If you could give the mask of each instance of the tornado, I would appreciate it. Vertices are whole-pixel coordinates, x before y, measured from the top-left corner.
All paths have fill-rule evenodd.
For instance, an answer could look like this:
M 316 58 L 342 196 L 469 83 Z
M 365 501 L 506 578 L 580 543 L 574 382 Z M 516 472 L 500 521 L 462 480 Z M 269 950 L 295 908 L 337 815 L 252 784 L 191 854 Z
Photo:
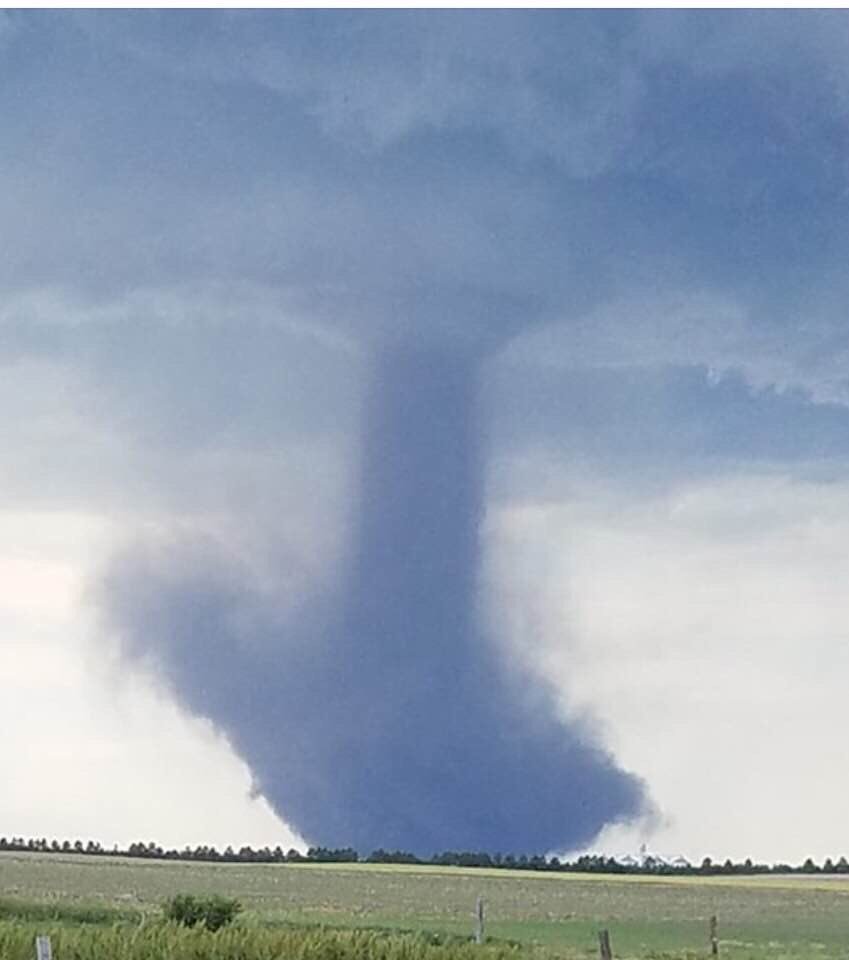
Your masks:
M 256 786 L 279 815 L 311 843 L 369 852 L 379 847 L 405 850 L 425 857 L 446 849 L 522 854 L 576 849 L 590 842 L 605 824 L 635 817 L 646 808 L 642 781 L 621 769 L 581 722 L 564 719 L 553 690 L 518 666 L 484 628 L 479 587 L 484 481 L 483 427 L 478 388 L 480 358 L 444 345 L 397 341 L 376 351 L 364 411 L 356 518 L 343 569 L 327 593 L 301 605 L 297 615 L 283 616 L 224 555 L 211 560 L 208 547 L 179 542 L 166 551 L 136 546 L 114 560 L 98 591 L 110 630 L 122 639 L 127 655 L 151 662 L 187 710 L 212 721 L 251 768 Z

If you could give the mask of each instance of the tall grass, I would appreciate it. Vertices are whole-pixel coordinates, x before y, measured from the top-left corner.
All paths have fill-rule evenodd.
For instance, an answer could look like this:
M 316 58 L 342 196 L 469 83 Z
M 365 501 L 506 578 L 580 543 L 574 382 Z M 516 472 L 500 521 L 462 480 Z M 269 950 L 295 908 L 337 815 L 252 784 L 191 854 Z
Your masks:
M 522 951 L 515 947 L 500 944 L 479 946 L 469 943 L 434 944 L 414 934 L 390 935 L 372 931 L 313 929 L 268 929 L 236 926 L 222 929 L 214 933 L 199 927 L 187 928 L 172 923 L 156 922 L 141 925 L 85 926 L 37 925 L 30 922 L 0 921 L 0 956 L 5 960 L 33 960 L 35 933 L 47 933 L 51 938 L 55 960 L 517 960 Z
M 139 922 L 143 916 L 140 910 L 132 908 L 118 908 L 113 906 L 70 902 L 66 900 L 46 900 L 34 901 L 0 897 L 0 921 L 11 920 L 26 921 L 38 923 L 89 924 L 113 924 L 119 922 Z

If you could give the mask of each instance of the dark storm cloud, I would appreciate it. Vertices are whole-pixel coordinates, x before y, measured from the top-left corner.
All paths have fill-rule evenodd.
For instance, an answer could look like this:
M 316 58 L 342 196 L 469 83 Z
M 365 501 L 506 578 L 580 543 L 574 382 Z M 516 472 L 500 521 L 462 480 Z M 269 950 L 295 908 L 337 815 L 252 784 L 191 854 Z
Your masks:
M 181 15 L 115 13 L 21 17 L 3 63 L 5 221 L 19 224 L 0 282 L 67 284 L 96 292 L 209 278 L 270 283 L 291 295 L 290 309 L 364 327 L 450 325 L 455 332 L 483 324 L 501 297 L 540 317 L 564 319 L 663 268 L 664 280 L 734 282 L 781 256 L 797 285 L 812 257 L 818 259 L 840 221 L 841 141 L 830 110 L 810 114 L 781 87 L 754 83 L 732 65 L 701 73 L 683 62 L 688 32 L 630 16 L 505 13 Z M 807 77 L 812 98 L 829 109 L 829 77 Z M 658 59 L 653 44 L 662 31 L 667 57 Z M 765 77 L 782 77 L 777 65 L 768 64 Z
M 849 454 L 849 410 L 841 403 L 811 404 L 803 393 L 770 388 L 754 391 L 739 373 L 712 374 L 706 368 L 668 366 L 661 372 L 638 367 L 621 370 L 575 368 L 535 370 L 533 381 L 528 383 L 526 367 L 518 370 L 506 365 L 491 372 L 487 389 L 493 411 L 491 444 L 498 450 L 514 450 L 546 444 L 555 434 L 564 451 L 591 457 L 616 470 L 644 465 L 663 466 L 668 471 L 722 469 L 746 459 L 753 461 L 811 462 L 825 459 L 844 460 Z M 516 380 L 523 380 L 522 391 L 516 390 Z

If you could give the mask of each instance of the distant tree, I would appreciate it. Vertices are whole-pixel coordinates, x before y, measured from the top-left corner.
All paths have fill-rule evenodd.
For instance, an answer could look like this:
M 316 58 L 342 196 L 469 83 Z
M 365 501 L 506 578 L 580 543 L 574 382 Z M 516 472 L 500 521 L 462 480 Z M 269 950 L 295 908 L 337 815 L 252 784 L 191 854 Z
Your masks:
M 327 847 L 309 847 L 306 859 L 319 862 L 356 862 L 359 858 L 357 851 L 352 848 L 328 848 Z

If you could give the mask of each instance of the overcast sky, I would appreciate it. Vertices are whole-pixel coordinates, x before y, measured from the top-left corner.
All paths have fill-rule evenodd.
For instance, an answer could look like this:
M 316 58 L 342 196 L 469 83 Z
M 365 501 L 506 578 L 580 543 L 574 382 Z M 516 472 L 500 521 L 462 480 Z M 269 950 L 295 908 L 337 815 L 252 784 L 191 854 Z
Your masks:
M 849 669 L 849 277 L 849 13 L 718 11 L 691 12 L 0 12 L 0 728 L 5 732 L 0 834 L 182 843 L 291 844 L 298 838 L 251 789 L 251 773 L 212 724 L 183 710 L 149 664 L 123 657 L 101 614 L 97 583 L 126 545 L 202 537 L 245 565 L 260 586 L 289 602 L 325 583 L 345 550 L 354 507 L 366 365 L 375 344 L 394 334 L 482 356 L 487 489 L 481 586 L 485 611 L 508 656 L 556 682 L 563 714 L 590 724 L 621 766 L 644 779 L 656 814 L 603 832 L 592 848 L 621 854 L 644 842 L 661 853 L 774 860 L 849 855 L 844 799 L 849 791 L 844 695 Z

